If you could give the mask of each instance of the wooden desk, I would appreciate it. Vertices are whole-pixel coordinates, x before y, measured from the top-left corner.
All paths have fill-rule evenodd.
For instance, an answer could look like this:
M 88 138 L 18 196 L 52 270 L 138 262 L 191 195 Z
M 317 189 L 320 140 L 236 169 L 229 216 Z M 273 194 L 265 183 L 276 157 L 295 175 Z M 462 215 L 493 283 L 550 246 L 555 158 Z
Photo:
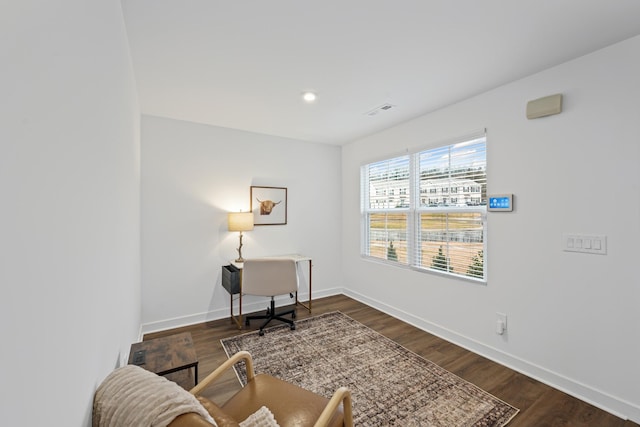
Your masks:
M 312 260 L 310 257 L 298 254 L 288 254 L 286 255 L 280 255 L 265 257 L 266 258 L 293 259 L 296 263 L 296 267 L 300 268 L 304 262 L 308 262 L 308 267 L 309 281 L 308 285 L 309 295 L 308 303 L 306 305 L 298 299 L 298 292 L 295 293 L 295 304 L 300 305 L 305 308 L 311 313 L 312 309 Z M 237 268 L 240 272 L 238 299 L 239 312 L 238 316 L 234 316 L 233 305 L 233 296 L 235 294 L 230 292 L 230 317 L 237 325 L 240 330 L 243 325 L 242 318 L 242 271 L 243 263 L 232 261 L 230 264 Z
M 190 332 L 186 332 L 178 334 L 136 343 L 131 345 L 128 364 L 134 364 L 159 375 L 165 375 L 185 369 L 194 368 L 194 382 L 196 386 L 198 382 L 198 361 Z

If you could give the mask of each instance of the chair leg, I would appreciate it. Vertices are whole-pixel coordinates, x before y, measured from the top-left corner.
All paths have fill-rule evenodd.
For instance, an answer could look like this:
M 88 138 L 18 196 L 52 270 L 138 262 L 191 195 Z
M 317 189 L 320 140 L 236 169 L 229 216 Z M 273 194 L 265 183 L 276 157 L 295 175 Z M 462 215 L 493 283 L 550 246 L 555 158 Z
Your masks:
M 290 314 L 293 320 L 296 316 L 296 311 L 294 309 L 279 313 L 276 313 L 275 306 L 275 301 L 273 296 L 271 299 L 270 306 L 267 310 L 266 315 L 261 315 L 245 316 L 245 322 L 248 327 L 250 324 L 250 320 L 257 319 L 265 319 L 265 322 L 260 326 L 259 331 L 259 335 L 262 336 L 264 335 L 264 328 L 273 320 L 278 320 L 285 323 L 289 324 L 291 330 L 295 330 L 296 327 L 294 321 L 283 317 Z

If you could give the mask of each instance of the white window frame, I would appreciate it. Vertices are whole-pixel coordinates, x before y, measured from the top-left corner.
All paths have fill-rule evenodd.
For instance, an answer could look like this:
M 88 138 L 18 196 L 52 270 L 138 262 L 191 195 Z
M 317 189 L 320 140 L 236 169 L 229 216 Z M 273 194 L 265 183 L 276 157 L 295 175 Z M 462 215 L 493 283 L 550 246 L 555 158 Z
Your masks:
M 430 198 L 451 200 L 451 192 L 442 194 L 442 188 L 451 188 L 452 184 L 462 188 L 462 183 L 436 184 L 433 188 L 437 188 L 436 194 L 431 193 L 431 189 L 420 188 L 420 155 L 474 142 L 479 143 L 484 142 L 484 177 L 486 181 L 486 132 L 480 132 L 403 155 L 397 156 L 366 164 L 361 167 L 361 256 L 368 259 L 406 267 L 420 271 L 456 277 L 478 283 L 487 283 L 487 226 L 486 203 L 486 182 L 479 182 L 481 204 L 476 206 L 429 206 Z M 388 206 L 381 208 L 371 203 L 370 194 L 372 187 L 369 178 L 369 170 L 373 166 L 408 158 L 409 166 L 408 198 L 409 206 L 392 207 Z M 455 264 L 452 271 L 433 268 L 435 257 L 431 267 L 421 259 L 424 248 L 420 242 L 433 242 L 437 246 L 441 240 L 422 240 L 421 231 L 421 216 L 430 214 L 445 215 L 446 227 L 442 233 L 443 237 L 442 246 L 447 265 L 455 263 L 449 259 L 451 255 L 461 259 L 467 268 L 474 264 L 466 264 L 480 258 L 480 252 L 469 243 L 481 243 L 482 251 L 482 277 L 470 275 L 469 271 L 456 271 Z M 381 256 L 380 242 L 376 254 L 370 253 L 372 246 L 372 228 L 370 222 L 372 215 L 376 215 L 378 220 L 394 214 L 406 217 L 406 226 L 403 230 L 396 227 L 387 228 L 387 222 L 377 236 L 387 236 L 382 242 L 388 245 L 390 241 L 397 241 L 388 236 L 406 233 L 406 244 L 401 240 L 394 246 L 393 253 L 400 247 L 402 251 L 402 256 L 394 259 L 388 251 L 386 257 Z M 475 229 L 454 233 L 455 225 L 464 223 L 464 215 L 458 214 L 472 214 L 473 221 L 469 221 Z M 469 252 L 465 254 L 465 249 L 451 250 L 459 242 L 466 243 L 457 246 L 464 248 L 469 247 Z M 464 199 L 467 194 L 463 191 L 453 194 L 459 199 Z M 481 226 L 481 242 L 477 242 L 477 237 L 479 223 Z M 456 220 L 450 228 L 449 219 Z M 386 189 L 395 184 L 387 182 Z M 469 194 L 469 200 L 477 198 Z M 471 188 L 475 185 L 467 183 Z M 421 201 L 427 202 L 426 207 Z

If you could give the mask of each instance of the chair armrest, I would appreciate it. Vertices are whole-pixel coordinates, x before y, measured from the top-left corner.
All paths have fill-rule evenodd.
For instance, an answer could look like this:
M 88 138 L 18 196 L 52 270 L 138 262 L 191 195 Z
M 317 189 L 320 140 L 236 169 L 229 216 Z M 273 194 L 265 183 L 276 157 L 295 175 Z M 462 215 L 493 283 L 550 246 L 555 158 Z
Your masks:
M 247 375 L 247 381 L 249 382 L 253 380 L 255 376 L 252 358 L 249 352 L 245 351 L 241 351 L 236 353 L 211 373 L 208 375 L 194 387 L 190 391 L 190 393 L 197 396 L 201 392 L 210 385 L 225 372 L 231 368 L 237 363 L 242 360 L 245 362 Z
M 348 388 L 344 387 L 341 387 L 336 390 L 325 408 L 314 425 L 314 427 L 322 427 L 327 426 L 333 416 L 341 403 L 343 406 L 343 411 L 344 427 L 354 427 L 353 420 L 352 407 L 351 394 Z

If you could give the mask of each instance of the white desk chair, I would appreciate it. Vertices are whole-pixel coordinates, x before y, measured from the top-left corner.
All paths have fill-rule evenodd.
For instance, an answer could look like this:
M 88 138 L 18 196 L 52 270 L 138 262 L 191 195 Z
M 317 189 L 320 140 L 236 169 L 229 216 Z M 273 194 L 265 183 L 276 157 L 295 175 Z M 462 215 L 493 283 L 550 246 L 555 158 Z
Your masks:
M 245 324 L 249 327 L 251 319 L 266 319 L 260 328 L 259 333 L 260 336 L 264 335 L 264 329 L 271 320 L 278 320 L 289 324 L 291 329 L 295 330 L 295 324 L 293 320 L 296 316 L 295 308 L 276 314 L 274 296 L 288 293 L 293 299 L 293 293 L 298 291 L 299 282 L 295 260 L 291 259 L 263 258 L 261 259 L 245 259 L 242 274 L 242 290 L 243 294 L 271 297 L 270 307 L 267 310 L 266 315 L 258 315 L 246 316 Z M 291 319 L 282 317 L 291 314 Z

